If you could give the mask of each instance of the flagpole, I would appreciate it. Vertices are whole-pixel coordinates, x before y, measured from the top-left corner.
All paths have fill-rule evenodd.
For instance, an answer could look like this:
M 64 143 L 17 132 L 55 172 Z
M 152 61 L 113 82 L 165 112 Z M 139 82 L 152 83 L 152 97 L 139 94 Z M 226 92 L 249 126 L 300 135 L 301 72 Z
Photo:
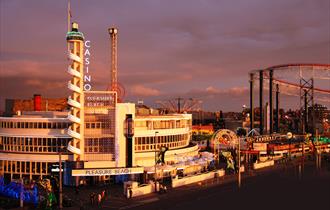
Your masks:
M 67 32 L 69 32 L 71 27 L 71 9 L 70 0 L 68 0 L 67 13 Z M 68 41 L 67 44 L 67 53 L 70 53 L 70 45 Z
M 70 31 L 70 27 L 71 23 L 69 22 L 71 22 L 70 17 L 71 19 L 71 11 L 70 4 L 70 0 L 68 0 L 67 16 L 67 24 L 68 30 L 67 28 L 68 32 Z

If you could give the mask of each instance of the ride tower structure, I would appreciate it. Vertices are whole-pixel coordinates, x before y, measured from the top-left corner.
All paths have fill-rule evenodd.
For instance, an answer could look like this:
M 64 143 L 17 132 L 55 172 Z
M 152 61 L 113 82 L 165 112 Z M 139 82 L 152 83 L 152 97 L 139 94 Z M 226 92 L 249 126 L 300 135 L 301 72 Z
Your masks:
M 73 22 L 71 31 L 67 32 L 66 38 L 68 45 L 68 54 L 70 62 L 69 66 L 67 71 L 72 77 L 68 84 L 68 89 L 72 91 L 71 95 L 68 99 L 68 103 L 71 108 L 68 118 L 73 124 L 68 128 L 68 135 L 74 139 L 68 143 L 67 150 L 73 153 L 73 157 L 72 161 L 81 161 L 85 158 L 83 157 L 84 145 L 84 94 L 83 87 L 84 83 L 83 79 L 84 75 L 84 65 L 83 61 L 84 53 L 84 38 L 83 33 L 78 30 L 78 24 Z
M 110 28 L 108 30 L 110 36 L 111 48 L 111 77 L 110 90 L 112 91 L 116 91 L 118 90 L 117 71 L 118 66 L 117 61 L 117 45 L 118 33 L 118 29 L 114 27 Z

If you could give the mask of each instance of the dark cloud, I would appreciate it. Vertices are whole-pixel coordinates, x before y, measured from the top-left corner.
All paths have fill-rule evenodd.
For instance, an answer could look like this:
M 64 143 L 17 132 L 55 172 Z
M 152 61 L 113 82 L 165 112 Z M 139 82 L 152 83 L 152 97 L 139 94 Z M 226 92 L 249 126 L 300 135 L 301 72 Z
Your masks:
M 128 100 L 137 99 L 133 95 L 145 91 L 149 93 L 142 96 L 151 102 L 154 97 L 170 97 L 176 95 L 200 95 L 195 90 L 205 90 L 210 87 L 221 91 L 204 101 L 206 109 L 219 109 L 215 106 L 227 109 L 240 109 L 241 104 L 248 103 L 247 93 L 240 93 L 233 98 L 229 97 L 233 87 L 247 88 L 248 82 L 248 71 L 284 63 L 330 63 L 330 0 L 311 1 L 307 0 L 279 0 L 275 1 L 255 0 L 246 1 L 214 0 L 195 1 L 187 0 L 177 1 L 171 0 L 111 1 L 71 0 L 73 20 L 78 21 L 86 39 L 91 40 L 91 66 L 93 89 L 105 89 L 110 81 L 109 64 L 110 64 L 108 27 L 115 25 L 119 28 L 119 80 L 125 86 Z M 1 98 L 29 97 L 46 83 L 48 89 L 41 89 L 48 95 L 61 96 L 67 94 L 67 90 L 58 91 L 62 81 L 64 90 L 69 76 L 66 72 L 67 59 L 65 50 L 66 16 L 66 1 L 36 0 L 23 1 L 0 1 L 0 58 L 1 94 Z M 15 85 L 9 84 L 8 80 L 20 83 Z M 23 88 L 24 92 L 17 88 Z

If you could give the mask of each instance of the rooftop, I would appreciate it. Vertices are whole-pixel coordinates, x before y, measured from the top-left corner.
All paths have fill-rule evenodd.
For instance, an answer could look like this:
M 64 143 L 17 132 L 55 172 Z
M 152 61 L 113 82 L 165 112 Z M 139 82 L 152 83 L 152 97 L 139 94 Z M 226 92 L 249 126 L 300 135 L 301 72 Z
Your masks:
M 14 115 L 13 117 L 18 118 L 67 118 L 69 112 L 65 111 L 24 111 L 19 114 Z

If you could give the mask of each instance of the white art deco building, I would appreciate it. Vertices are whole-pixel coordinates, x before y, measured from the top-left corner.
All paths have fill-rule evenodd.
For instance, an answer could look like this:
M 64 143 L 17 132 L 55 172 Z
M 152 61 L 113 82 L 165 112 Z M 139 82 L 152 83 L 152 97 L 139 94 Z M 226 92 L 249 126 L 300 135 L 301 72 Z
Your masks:
M 32 111 L 19 113 L 11 117 L 0 117 L 0 172 L 7 180 L 22 178 L 36 179 L 50 176 L 58 164 L 60 151 L 64 167 L 64 183 L 69 184 L 77 184 L 82 179 L 89 177 L 100 179 L 113 175 L 132 174 L 143 174 L 146 168 L 155 165 L 155 154 L 163 147 L 168 149 L 165 155 L 165 163 L 172 164 L 177 162 L 178 156 L 198 156 L 198 146 L 190 143 L 191 138 L 192 116 L 188 114 L 172 114 L 168 115 L 152 114 L 137 114 L 135 103 L 118 103 L 116 91 L 83 91 L 84 65 L 84 36 L 78 29 L 78 25 L 74 23 L 66 38 L 69 46 L 69 55 L 70 63 L 67 71 L 71 77 L 67 87 L 72 91 L 67 103 L 71 110 L 60 112 Z

